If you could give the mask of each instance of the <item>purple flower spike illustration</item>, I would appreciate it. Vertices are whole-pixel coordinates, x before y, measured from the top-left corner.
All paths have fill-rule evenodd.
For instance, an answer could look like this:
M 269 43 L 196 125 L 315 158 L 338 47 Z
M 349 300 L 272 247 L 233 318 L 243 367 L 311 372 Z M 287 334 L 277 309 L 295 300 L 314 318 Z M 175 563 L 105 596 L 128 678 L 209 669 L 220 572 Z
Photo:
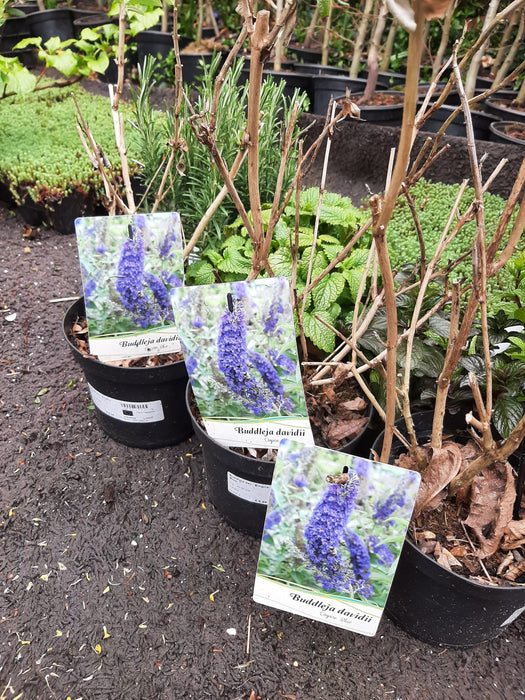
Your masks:
M 333 590 L 346 591 L 355 579 L 354 573 L 342 559 L 340 551 L 340 546 L 349 517 L 354 508 L 358 492 L 358 478 L 352 474 L 346 483 L 339 483 L 329 484 L 314 509 L 304 531 L 306 547 L 307 566 L 312 569 L 315 579 L 327 591 Z

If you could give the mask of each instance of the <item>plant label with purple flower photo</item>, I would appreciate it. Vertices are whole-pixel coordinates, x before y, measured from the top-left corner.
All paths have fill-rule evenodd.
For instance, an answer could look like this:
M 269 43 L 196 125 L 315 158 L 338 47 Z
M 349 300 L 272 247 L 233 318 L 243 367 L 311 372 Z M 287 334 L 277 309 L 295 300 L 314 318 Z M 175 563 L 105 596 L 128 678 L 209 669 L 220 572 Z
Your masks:
M 289 437 L 307 444 L 314 443 L 307 411 L 298 358 L 289 284 L 286 278 L 264 279 L 173 289 L 172 301 L 192 388 L 205 428 L 210 436 L 225 446 L 277 448 L 282 438 Z
M 84 293 L 90 352 L 102 361 L 113 361 L 180 352 L 180 343 L 170 301 L 171 290 L 183 284 L 184 274 L 181 223 L 178 213 L 161 213 L 77 218 L 75 222 Z
M 256 602 L 372 637 L 377 631 L 404 541 L 419 486 L 420 476 L 417 472 L 323 448 L 307 446 L 292 440 L 283 440 L 277 455 L 260 552 L 253 597 Z

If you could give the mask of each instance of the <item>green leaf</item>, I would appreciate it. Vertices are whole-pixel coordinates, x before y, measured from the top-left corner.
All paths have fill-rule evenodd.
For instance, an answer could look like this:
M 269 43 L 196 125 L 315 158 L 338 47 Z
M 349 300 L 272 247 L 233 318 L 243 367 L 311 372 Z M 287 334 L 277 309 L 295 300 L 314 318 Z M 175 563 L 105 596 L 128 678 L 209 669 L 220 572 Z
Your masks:
M 10 59 L 5 59 L 9 62 L 9 66 L 7 74 L 4 73 L 3 64 L 3 60 L 0 64 L 0 80 L 6 84 L 6 92 L 13 92 L 19 95 L 27 94 L 33 91 L 36 85 L 36 76 L 29 72 L 27 68 L 18 63 L 16 58 L 13 63 Z M 5 58 L 0 56 L 0 60 Z
M 223 260 L 223 256 L 222 256 L 216 251 L 210 248 L 205 251 L 206 256 L 213 266 L 217 267 L 222 261 Z
M 442 338 L 448 338 L 450 330 L 450 321 L 435 313 L 429 320 L 429 329 L 437 335 Z
M 303 317 L 303 324 L 305 335 L 319 348 L 327 353 L 332 352 L 335 347 L 335 334 L 325 326 L 311 313 L 306 312 Z M 317 314 L 328 322 L 332 323 L 330 316 L 326 311 L 322 311 Z
M 494 411 L 493 415 L 494 425 L 503 438 L 507 438 L 511 431 L 516 426 L 523 416 L 523 404 L 518 401 L 514 396 L 505 396 L 497 398 L 494 404 Z
M 86 64 L 90 70 L 101 74 L 105 73 L 109 65 L 109 58 L 106 53 L 102 53 L 96 58 L 87 58 Z
M 59 71 L 66 76 L 72 75 L 77 72 L 79 64 L 78 61 L 78 56 L 68 49 L 61 53 L 54 55 L 49 55 L 46 60 L 47 64 Z
M 239 250 L 230 248 L 226 248 L 224 252 L 224 257 L 221 263 L 219 263 L 217 267 L 222 271 L 227 272 L 243 274 L 248 274 L 251 268 L 251 262 L 245 258 Z
M 239 235 L 232 235 L 227 237 L 224 242 L 222 246 L 223 249 L 229 248 L 236 249 L 240 249 L 244 248 L 246 244 L 246 240 L 243 236 Z
M 268 259 L 271 267 L 275 275 L 288 277 L 291 275 L 292 261 L 291 251 L 287 248 L 282 247 L 275 252 L 270 254 Z
M 312 291 L 315 309 L 319 311 L 328 309 L 331 303 L 335 301 L 344 289 L 345 283 L 345 279 L 341 273 L 333 272 L 324 277 L 313 289 Z
M 213 272 L 213 267 L 207 262 L 202 260 L 191 264 L 188 267 L 186 273 L 187 278 L 192 280 L 197 285 L 213 284 L 216 281 Z
M 342 274 L 347 281 L 352 298 L 355 300 L 364 274 L 361 269 L 350 269 L 346 270 L 343 270 Z

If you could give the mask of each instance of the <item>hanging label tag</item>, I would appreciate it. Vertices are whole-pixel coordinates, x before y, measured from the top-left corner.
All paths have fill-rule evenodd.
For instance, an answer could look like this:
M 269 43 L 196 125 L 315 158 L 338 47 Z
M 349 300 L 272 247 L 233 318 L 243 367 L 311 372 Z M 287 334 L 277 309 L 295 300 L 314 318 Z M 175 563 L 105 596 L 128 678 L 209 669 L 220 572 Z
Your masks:
M 255 581 L 253 598 L 257 602 L 372 637 L 378 628 L 403 544 L 420 482 L 420 475 L 410 470 L 284 439 L 279 448 L 274 471 Z
M 193 391 L 205 428 L 210 436 L 225 446 L 238 447 L 277 448 L 282 438 L 291 438 L 306 444 L 314 444 L 300 372 L 289 282 L 286 278 L 274 277 L 255 280 L 180 288 L 173 290 L 172 296 L 174 315 L 184 350 L 185 360 Z

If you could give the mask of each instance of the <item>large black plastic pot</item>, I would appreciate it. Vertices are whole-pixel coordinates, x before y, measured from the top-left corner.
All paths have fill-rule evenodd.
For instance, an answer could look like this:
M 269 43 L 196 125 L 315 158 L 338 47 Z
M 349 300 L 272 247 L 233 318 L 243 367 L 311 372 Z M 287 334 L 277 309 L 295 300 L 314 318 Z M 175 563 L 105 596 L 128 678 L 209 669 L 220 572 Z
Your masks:
M 364 91 L 367 81 L 363 78 L 352 78 L 342 75 L 317 75 L 312 77 L 312 84 L 314 95 L 313 110 L 314 114 L 320 114 L 325 115 L 331 98 L 337 95 L 344 95 L 348 89 L 353 94 Z M 388 86 L 383 83 L 377 83 L 377 90 L 386 90 Z
M 117 441 L 132 447 L 153 448 L 177 444 L 192 435 L 192 424 L 185 405 L 184 395 L 188 378 L 183 361 L 154 367 L 121 367 L 109 365 L 82 354 L 73 344 L 71 329 L 77 318 L 85 316 L 85 307 L 83 297 L 72 304 L 65 314 L 63 325 L 64 335 L 76 360 L 84 372 L 89 388 L 99 423 L 108 436 Z
M 58 37 L 63 41 L 74 38 L 73 17 L 72 13 L 70 9 L 65 8 L 63 9 L 53 9 L 40 11 L 32 13 L 27 17 L 27 24 L 30 36 L 42 38 L 43 44 L 52 37 Z
M 173 36 L 171 32 L 163 32 L 159 30 L 152 29 L 137 33 L 136 37 L 137 45 L 137 55 L 138 63 L 142 65 L 146 56 L 150 55 L 164 59 L 173 52 L 174 48 L 173 41 Z M 179 48 L 183 49 L 191 42 L 188 37 L 179 36 Z
M 394 104 L 359 105 L 361 119 L 373 124 L 385 126 L 400 126 L 402 122 L 403 112 L 404 107 L 403 100 L 403 93 L 395 90 L 389 90 L 379 89 L 375 92 L 394 97 L 398 102 Z M 355 93 L 351 98 L 357 103 L 362 96 L 362 93 Z
M 471 110 L 471 115 L 475 139 L 490 141 L 490 124 L 498 119 L 494 115 L 490 115 L 480 111 Z M 425 132 L 437 133 L 444 123 L 455 110 L 456 107 L 449 105 L 441 105 L 424 123 L 421 130 Z M 461 111 L 446 128 L 446 135 L 466 137 L 466 129 L 464 115 Z
M 256 537 L 262 536 L 275 462 L 249 457 L 221 444 L 209 436 L 199 423 L 191 410 L 192 390 L 189 381 L 186 392 L 186 406 L 192 422 L 194 431 L 202 445 L 209 499 L 225 519 L 235 528 Z M 363 455 L 361 444 L 372 415 L 372 406 L 370 405 L 367 424 L 359 435 L 342 447 L 340 451 L 350 454 Z
M 525 586 L 493 586 L 480 584 L 447 569 L 422 552 L 407 538 L 404 544 L 386 605 L 385 612 L 397 625 L 416 638 L 427 643 L 452 647 L 471 647 L 497 637 L 514 620 L 525 610 Z M 422 442 L 430 437 L 432 412 L 425 412 L 414 418 L 416 433 Z M 462 417 L 448 416 L 445 420 L 444 431 L 461 441 Z M 392 460 L 404 450 L 399 440 L 394 437 L 391 455 Z M 381 449 L 383 435 L 379 435 L 372 449 L 379 455 Z M 406 435 L 404 421 L 395 424 Z
M 504 143 L 513 143 L 525 147 L 525 138 L 518 138 L 511 135 L 510 130 L 514 127 L 521 127 L 521 132 L 525 134 L 524 128 L 524 122 L 508 121 L 495 121 L 490 124 L 490 140 L 495 142 Z
M 312 76 L 313 100 L 313 113 L 323 115 L 325 115 L 331 98 L 337 96 L 344 95 L 347 89 L 353 94 L 361 92 L 365 89 L 367 80 L 358 78 L 352 78 L 344 76 L 320 75 Z M 379 90 L 387 89 L 386 85 L 382 83 L 378 83 L 377 88 Z
M 485 100 L 485 109 L 489 114 L 494 115 L 495 119 L 493 120 L 525 122 L 525 110 L 521 109 L 517 109 L 512 106 L 513 102 L 512 99 L 505 99 L 495 95 Z

